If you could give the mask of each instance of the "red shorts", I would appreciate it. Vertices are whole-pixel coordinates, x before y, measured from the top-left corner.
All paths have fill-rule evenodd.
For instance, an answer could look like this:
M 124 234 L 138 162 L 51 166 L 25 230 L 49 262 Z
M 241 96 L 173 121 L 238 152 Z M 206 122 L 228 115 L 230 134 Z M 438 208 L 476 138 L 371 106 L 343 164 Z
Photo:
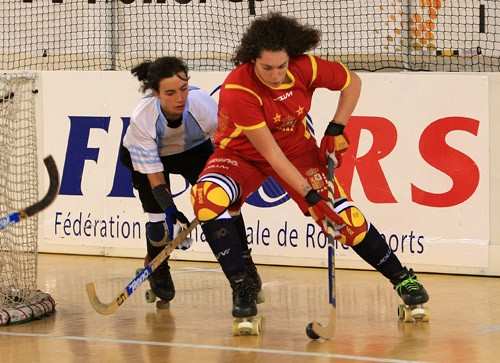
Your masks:
M 240 198 L 228 208 L 231 210 L 238 210 L 247 198 L 255 191 L 256 191 L 267 177 L 272 176 L 286 191 L 304 213 L 307 214 L 308 206 L 303 196 L 298 193 L 285 181 L 279 176 L 267 162 L 263 161 L 249 161 L 244 159 L 230 150 L 217 148 L 208 161 L 199 178 L 210 173 L 218 173 L 229 177 L 235 181 L 240 187 Z M 308 144 L 301 155 L 290 159 L 290 161 L 309 182 L 312 187 L 316 190 L 324 197 L 328 197 L 327 190 L 326 165 L 320 165 L 318 158 L 319 148 L 315 145 Z M 342 190 L 336 180 L 335 185 L 335 200 L 341 196 L 348 198 Z

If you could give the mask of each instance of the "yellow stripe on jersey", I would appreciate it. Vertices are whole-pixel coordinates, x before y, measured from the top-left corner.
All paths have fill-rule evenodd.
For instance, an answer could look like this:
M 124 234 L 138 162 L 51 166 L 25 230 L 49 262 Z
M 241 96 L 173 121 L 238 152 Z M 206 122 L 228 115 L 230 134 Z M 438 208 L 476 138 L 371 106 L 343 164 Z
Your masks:
M 243 130 L 239 127 L 237 127 L 229 136 L 225 138 L 220 141 L 219 145 L 221 149 L 225 149 L 229 143 L 231 141 L 235 138 L 239 136 Z
M 336 187 L 336 191 L 337 189 L 341 198 L 345 198 L 348 199 L 348 195 L 347 194 L 344 190 L 343 188 L 339 183 L 336 177 L 334 180 L 334 182 Z
M 315 80 L 317 76 L 317 63 L 315 57 L 312 55 L 308 55 L 309 58 L 311 63 L 312 71 L 312 78 L 309 84 L 310 87 Z
M 237 127 L 243 130 L 252 130 L 260 128 L 266 126 L 266 122 L 264 121 L 263 121 L 259 123 L 254 125 L 248 126 L 244 126 L 237 124 L 235 124 Z
M 235 138 L 239 136 L 244 130 L 252 130 L 264 127 L 265 126 L 266 126 L 265 120 L 255 125 L 247 126 L 240 126 L 242 125 L 235 124 L 236 128 L 235 129 L 229 136 L 225 138 L 220 141 L 219 145 L 221 149 L 225 149 L 230 142 Z
M 261 98 L 257 93 L 250 89 L 246 87 L 236 84 L 226 84 L 225 87 L 225 89 L 235 89 L 244 91 L 249 93 L 256 97 L 259 101 L 260 105 L 263 106 L 263 102 Z
M 267 86 L 273 89 L 287 89 L 292 88 L 295 84 L 295 78 L 293 74 L 287 69 L 286 73 L 288 78 L 290 79 L 290 82 L 286 83 L 282 83 L 280 86 L 276 87 L 273 87 Z
M 344 86 L 339 90 L 342 91 L 350 85 L 351 81 L 351 77 L 350 72 L 346 66 L 343 63 L 339 62 L 338 62 L 344 69 L 346 72 L 346 81 L 344 85 Z
M 307 140 L 308 139 L 311 137 L 310 131 L 309 133 L 307 126 L 307 122 L 306 118 L 303 118 L 302 122 L 304 126 L 304 136 Z

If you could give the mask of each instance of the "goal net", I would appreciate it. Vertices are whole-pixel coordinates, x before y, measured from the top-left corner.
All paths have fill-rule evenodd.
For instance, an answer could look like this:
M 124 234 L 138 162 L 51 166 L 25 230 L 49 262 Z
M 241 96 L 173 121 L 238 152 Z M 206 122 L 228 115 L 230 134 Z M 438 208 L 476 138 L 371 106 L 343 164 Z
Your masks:
M 323 39 L 315 54 L 332 59 L 340 59 L 353 70 L 476 71 L 500 71 L 500 1 L 496 0 L 303 0 L 20 0 L 0 2 L 0 69 L 77 70 L 118 70 L 127 69 L 144 60 L 166 55 L 181 56 L 193 70 L 227 71 L 232 67 L 230 59 L 243 33 L 254 17 L 271 12 L 278 12 L 292 16 L 321 30 Z
M 38 200 L 38 180 L 36 126 L 34 108 L 34 89 L 35 76 L 30 74 L 0 73 L 0 217 L 10 212 L 22 209 Z M 37 217 L 34 216 L 0 230 L 0 325 L 24 322 L 44 316 L 54 311 L 55 304 L 50 295 L 37 290 Z

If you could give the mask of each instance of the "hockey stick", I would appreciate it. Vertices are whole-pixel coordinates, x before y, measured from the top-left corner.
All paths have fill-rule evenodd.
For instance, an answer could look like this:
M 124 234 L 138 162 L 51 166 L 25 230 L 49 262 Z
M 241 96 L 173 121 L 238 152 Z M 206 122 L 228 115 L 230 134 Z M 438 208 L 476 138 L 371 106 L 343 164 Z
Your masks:
M 308 337 L 314 340 L 319 338 L 330 339 L 334 337 L 336 322 L 336 305 L 335 282 L 335 253 L 334 249 L 335 237 L 335 226 L 328 220 L 326 220 L 328 232 L 327 236 L 328 240 L 328 261 L 329 303 L 331 307 L 328 325 L 324 326 L 315 321 L 308 324 L 306 328 L 306 333 Z M 334 193 L 334 165 L 332 159 L 328 157 L 328 196 L 333 209 Z
M 49 176 L 49 187 L 45 196 L 40 200 L 31 205 L 26 208 L 7 214 L 6 216 L 0 217 L 0 230 L 4 229 L 9 225 L 18 223 L 22 220 L 32 216 L 38 213 L 46 208 L 54 201 L 57 196 L 59 188 L 59 175 L 57 167 L 53 158 L 49 155 L 43 160 Z
M 96 291 L 95 283 L 93 282 L 86 284 L 86 290 L 90 303 L 96 312 L 105 315 L 113 314 L 125 301 L 142 284 L 176 248 L 182 241 L 186 239 L 188 235 L 199 223 L 197 219 L 194 219 L 187 228 L 183 230 L 153 259 L 130 281 L 122 292 L 110 303 L 102 303 L 97 296 Z

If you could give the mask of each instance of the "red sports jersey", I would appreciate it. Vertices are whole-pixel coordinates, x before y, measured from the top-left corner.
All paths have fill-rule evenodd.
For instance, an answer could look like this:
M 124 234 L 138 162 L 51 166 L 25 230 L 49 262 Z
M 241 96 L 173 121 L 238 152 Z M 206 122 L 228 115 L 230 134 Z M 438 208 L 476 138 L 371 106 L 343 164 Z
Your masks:
M 310 109 L 313 92 L 317 88 L 327 88 L 333 90 L 342 90 L 350 84 L 350 74 L 345 66 L 337 62 L 331 62 L 311 55 L 303 55 L 289 60 L 287 75 L 291 81 L 276 88 L 272 88 L 264 84 L 255 73 L 253 63 L 246 63 L 236 68 L 229 74 L 221 88 L 219 100 L 218 127 L 215 137 L 215 144 L 222 149 L 228 149 L 248 160 L 262 161 L 264 159 L 245 136 L 243 131 L 268 126 L 278 144 L 287 156 L 292 157 L 299 154 L 308 143 L 315 143 L 315 140 L 307 130 L 306 123 L 306 116 Z

